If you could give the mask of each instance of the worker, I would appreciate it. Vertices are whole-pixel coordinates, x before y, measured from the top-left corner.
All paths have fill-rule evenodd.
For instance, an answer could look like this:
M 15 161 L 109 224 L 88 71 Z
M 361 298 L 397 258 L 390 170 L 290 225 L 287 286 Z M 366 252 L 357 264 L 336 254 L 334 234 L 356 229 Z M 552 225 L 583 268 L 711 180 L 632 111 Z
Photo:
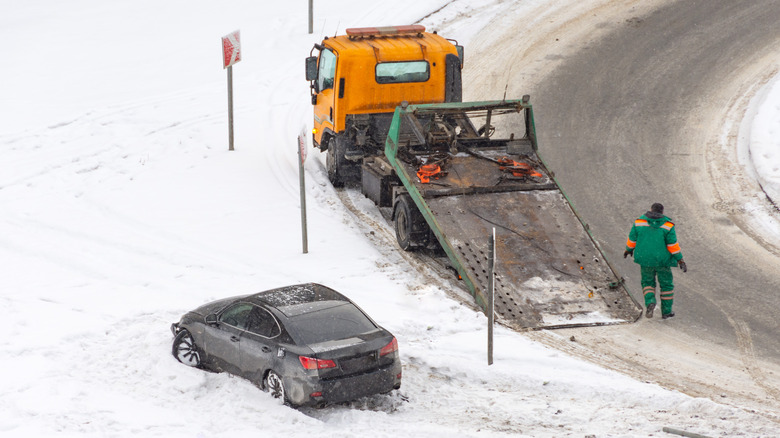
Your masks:
M 677 240 L 675 226 L 669 217 L 664 215 L 664 206 L 659 203 L 654 203 L 649 211 L 635 220 L 628 237 L 624 257 L 632 255 L 635 263 L 639 264 L 641 268 L 641 283 L 643 290 L 647 318 L 652 318 L 656 303 L 656 276 L 660 287 L 661 310 L 663 320 L 675 316 L 672 310 L 674 295 L 673 275 L 670 268 L 678 265 L 683 272 L 687 272 L 687 266 L 683 259 L 680 246 Z

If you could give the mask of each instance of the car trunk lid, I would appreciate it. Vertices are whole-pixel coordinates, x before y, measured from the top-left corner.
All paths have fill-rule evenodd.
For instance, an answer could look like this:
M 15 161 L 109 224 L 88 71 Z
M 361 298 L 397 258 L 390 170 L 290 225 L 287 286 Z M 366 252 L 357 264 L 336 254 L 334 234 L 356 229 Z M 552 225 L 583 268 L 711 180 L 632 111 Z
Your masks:
M 319 376 L 324 379 L 348 376 L 372 371 L 384 365 L 391 364 L 395 353 L 382 356 L 379 351 L 394 340 L 393 336 L 381 329 L 356 336 L 339 340 L 323 342 L 310 346 L 318 359 L 335 361 L 336 368 L 319 369 Z

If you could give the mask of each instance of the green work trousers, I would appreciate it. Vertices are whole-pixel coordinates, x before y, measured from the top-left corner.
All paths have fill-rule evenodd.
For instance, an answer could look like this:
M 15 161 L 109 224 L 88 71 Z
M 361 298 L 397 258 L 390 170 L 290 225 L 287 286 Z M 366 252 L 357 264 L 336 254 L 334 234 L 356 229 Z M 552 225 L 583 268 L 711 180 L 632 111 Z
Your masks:
M 673 275 L 670 267 L 653 267 L 641 266 L 641 283 L 644 295 L 645 306 L 656 303 L 655 289 L 656 287 L 656 276 L 660 287 L 661 309 L 663 316 L 672 312 L 674 293 Z

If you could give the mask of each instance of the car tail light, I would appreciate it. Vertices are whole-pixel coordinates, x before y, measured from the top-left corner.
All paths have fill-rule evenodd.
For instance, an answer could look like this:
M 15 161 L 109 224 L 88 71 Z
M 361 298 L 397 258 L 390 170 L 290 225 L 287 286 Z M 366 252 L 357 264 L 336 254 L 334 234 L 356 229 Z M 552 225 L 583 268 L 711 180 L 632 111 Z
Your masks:
M 318 369 L 334 368 L 337 366 L 333 360 L 325 360 L 307 357 L 305 356 L 299 356 L 299 359 L 303 367 L 304 368 L 309 370 Z
M 391 353 L 398 351 L 398 344 L 396 338 L 394 337 L 391 342 L 384 347 L 380 350 L 380 356 L 384 356 Z

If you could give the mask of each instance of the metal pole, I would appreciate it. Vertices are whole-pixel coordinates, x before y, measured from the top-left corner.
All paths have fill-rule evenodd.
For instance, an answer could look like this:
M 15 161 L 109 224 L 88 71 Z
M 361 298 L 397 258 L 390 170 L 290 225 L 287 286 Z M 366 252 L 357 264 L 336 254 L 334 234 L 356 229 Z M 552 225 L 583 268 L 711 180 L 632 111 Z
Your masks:
M 298 149 L 299 165 L 299 180 L 300 188 L 301 210 L 302 238 L 302 250 L 304 254 L 308 253 L 307 236 L 306 204 L 305 199 L 305 183 L 304 162 L 304 158 L 302 154 L 302 145 L 305 139 L 299 136 L 299 145 Z
M 308 33 L 311 34 L 313 33 L 313 0 L 309 0 L 308 3 Z
M 493 228 L 492 235 L 489 241 L 488 278 L 488 303 L 487 307 L 488 325 L 488 365 L 493 365 L 493 337 L 494 315 L 494 294 L 495 286 L 494 281 L 495 259 L 496 254 L 495 247 L 495 242 L 496 238 L 495 233 L 495 228 Z
M 228 116 L 229 120 L 229 150 L 232 151 L 234 150 L 234 142 L 233 119 L 233 96 L 232 89 L 233 91 L 232 82 L 232 65 L 227 67 L 228 89 L 228 107 L 229 112 Z

